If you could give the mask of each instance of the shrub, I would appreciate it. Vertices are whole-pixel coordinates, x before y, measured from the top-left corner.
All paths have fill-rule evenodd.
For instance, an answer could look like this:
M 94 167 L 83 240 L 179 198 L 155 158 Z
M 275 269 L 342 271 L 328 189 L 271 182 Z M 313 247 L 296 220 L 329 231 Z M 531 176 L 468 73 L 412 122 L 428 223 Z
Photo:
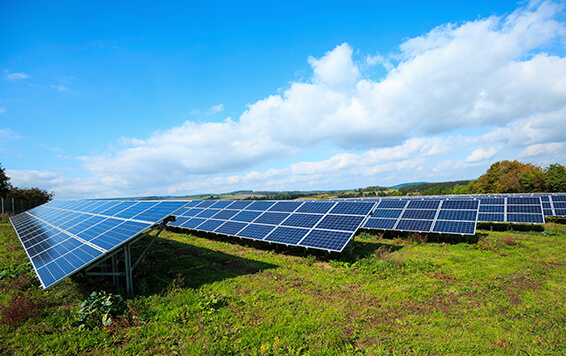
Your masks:
M 126 305 L 124 298 L 121 295 L 109 293 L 105 291 L 97 292 L 95 291 L 83 302 L 79 311 L 79 320 L 72 325 L 77 326 L 81 329 L 92 329 L 100 326 L 100 324 L 106 327 L 112 325 L 112 317 L 118 316 L 124 312 Z
M 24 292 L 20 291 L 12 295 L 6 306 L 1 307 L 2 323 L 12 328 L 20 325 L 30 318 L 35 317 L 39 314 L 44 304 L 41 297 L 34 295 L 33 291 Z

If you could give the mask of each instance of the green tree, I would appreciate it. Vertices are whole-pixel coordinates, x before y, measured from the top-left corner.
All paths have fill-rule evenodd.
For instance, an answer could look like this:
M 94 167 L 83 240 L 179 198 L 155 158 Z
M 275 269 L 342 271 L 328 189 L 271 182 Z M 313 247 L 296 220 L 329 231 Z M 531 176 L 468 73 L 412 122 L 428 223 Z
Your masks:
M 53 191 L 50 193 L 45 190 L 38 188 L 33 188 L 21 189 L 16 187 L 12 187 L 7 195 L 8 199 L 22 200 L 32 202 L 36 205 L 40 205 L 46 203 L 52 199 L 54 195 Z
M 565 167 L 557 163 L 556 164 L 552 164 L 546 169 L 545 176 L 545 181 L 548 191 L 553 192 L 566 192 L 566 167 Z
M 11 187 L 10 181 L 10 177 L 7 176 L 4 169 L 0 163 L 0 198 L 6 198 L 9 191 L 10 191 Z

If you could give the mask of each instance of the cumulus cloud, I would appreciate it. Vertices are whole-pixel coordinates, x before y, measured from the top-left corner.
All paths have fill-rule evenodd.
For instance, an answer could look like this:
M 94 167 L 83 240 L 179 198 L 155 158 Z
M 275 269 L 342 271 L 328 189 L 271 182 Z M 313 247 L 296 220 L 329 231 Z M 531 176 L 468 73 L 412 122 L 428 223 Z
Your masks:
M 280 186 L 311 182 L 322 184 L 331 175 L 348 178 L 384 174 L 388 171 L 403 171 L 408 178 L 414 172 L 444 172 L 478 166 L 481 162 L 513 152 L 521 152 L 524 157 L 558 157 L 556 152 L 566 140 L 566 133 L 556 127 L 566 127 L 566 58 L 548 52 L 556 43 L 565 43 L 566 25 L 559 20 L 564 6 L 551 2 L 533 2 L 506 16 L 496 16 L 458 24 L 441 25 L 421 36 L 410 39 L 401 44 L 398 52 L 388 57 L 366 55 L 358 62 L 349 43 L 342 43 L 319 57 L 308 57 L 313 74 L 307 80 L 294 82 L 279 93 L 253 103 L 237 118 L 214 123 L 196 123 L 189 120 L 180 126 L 151 134 L 147 139 L 125 138 L 119 148 L 102 155 L 81 157 L 84 166 L 99 179 L 108 179 L 130 189 L 143 186 L 166 187 L 171 191 L 191 191 L 206 187 L 236 187 L 242 184 Z M 258 165 L 299 156 L 310 150 L 329 149 L 337 153 L 319 161 L 294 163 L 280 169 L 256 170 Z M 372 78 L 363 71 L 364 66 L 384 64 L 388 72 L 381 78 Z M 218 113 L 224 109 L 221 104 L 211 108 L 207 113 Z M 482 133 L 474 137 L 473 129 Z
M 492 158 L 499 150 L 493 147 L 487 150 L 485 150 L 480 148 L 473 151 L 465 160 L 467 162 L 476 162 L 486 160 Z

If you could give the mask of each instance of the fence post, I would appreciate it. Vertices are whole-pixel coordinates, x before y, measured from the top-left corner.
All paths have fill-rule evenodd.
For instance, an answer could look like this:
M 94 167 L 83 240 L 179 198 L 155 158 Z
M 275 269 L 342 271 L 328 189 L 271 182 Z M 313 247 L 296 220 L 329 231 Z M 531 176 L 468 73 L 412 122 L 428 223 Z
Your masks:
M 15 200 L 16 199 L 12 198 L 12 214 L 15 215 Z
M 2 214 L 3 214 L 5 213 L 4 208 L 4 198 L 1 198 Z

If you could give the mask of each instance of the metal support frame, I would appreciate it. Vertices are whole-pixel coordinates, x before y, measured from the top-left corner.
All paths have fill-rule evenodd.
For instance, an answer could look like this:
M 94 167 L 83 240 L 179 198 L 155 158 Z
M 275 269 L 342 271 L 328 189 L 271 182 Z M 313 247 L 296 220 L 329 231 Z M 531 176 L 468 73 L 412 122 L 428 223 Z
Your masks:
M 112 276 L 114 285 L 119 285 L 119 277 L 124 276 L 126 280 L 126 290 L 127 294 L 133 294 L 134 291 L 133 278 L 132 272 L 142 261 L 157 238 L 164 229 L 169 221 L 174 221 L 174 217 L 172 216 L 167 218 L 160 224 L 154 227 L 150 230 L 127 243 L 110 255 L 107 256 L 99 262 L 87 268 L 84 273 L 88 276 Z M 159 229 L 143 252 L 133 265 L 132 264 L 131 246 L 142 238 L 148 236 L 157 229 Z M 120 271 L 119 262 L 122 256 L 118 256 L 123 253 L 124 263 L 124 271 Z M 101 270 L 99 271 L 91 271 L 96 268 Z M 107 267 L 110 267 L 110 272 L 107 271 Z

